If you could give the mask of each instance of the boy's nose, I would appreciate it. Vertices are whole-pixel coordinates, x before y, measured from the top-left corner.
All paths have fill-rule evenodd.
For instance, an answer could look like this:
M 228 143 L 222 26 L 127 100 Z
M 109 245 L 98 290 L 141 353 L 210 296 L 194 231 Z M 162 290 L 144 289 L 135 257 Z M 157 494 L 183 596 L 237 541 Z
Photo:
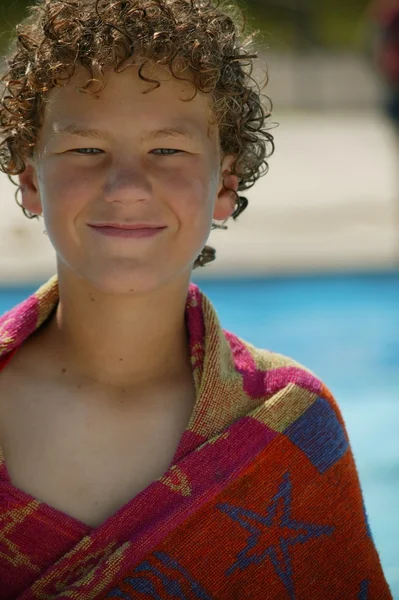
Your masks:
M 152 195 L 152 186 L 148 176 L 141 164 L 132 163 L 121 165 L 115 165 L 110 171 L 106 183 L 104 193 L 104 199 L 108 202 L 115 202 L 130 203 L 140 201 L 147 201 L 151 199 Z

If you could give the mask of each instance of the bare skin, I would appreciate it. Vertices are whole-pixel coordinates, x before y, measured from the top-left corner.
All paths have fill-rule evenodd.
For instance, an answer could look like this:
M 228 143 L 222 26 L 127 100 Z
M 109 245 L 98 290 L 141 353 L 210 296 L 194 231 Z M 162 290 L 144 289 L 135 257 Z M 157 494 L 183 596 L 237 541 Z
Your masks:
M 193 94 L 161 68 L 154 69 L 163 81 L 159 89 L 143 95 L 146 86 L 138 77 L 136 65 L 120 74 L 109 73 L 106 87 L 96 99 L 78 92 L 75 85 L 88 79 L 81 74 L 67 87 L 51 91 L 35 154 L 20 177 L 23 204 L 29 211 L 43 216 L 49 237 L 56 251 L 60 301 L 51 320 L 25 342 L 0 376 L 0 441 L 13 485 L 88 525 L 97 526 L 167 470 L 194 408 L 195 398 L 184 317 L 186 298 L 194 261 L 207 241 L 212 219 L 225 220 L 233 213 L 238 179 L 229 173 L 234 157 L 221 155 L 218 130 L 209 124 L 211 100 L 202 94 L 188 103 L 183 100 Z M 88 226 L 94 222 L 136 223 L 145 221 L 165 226 L 161 234 L 149 239 L 124 239 L 99 235 Z M 61 129 L 72 125 L 103 133 L 61 133 Z
M 163 381 L 162 385 L 150 383 L 139 390 L 127 388 L 116 391 L 110 387 L 88 383 L 75 384 L 67 375 L 62 378 L 54 374 L 49 356 L 44 358 L 40 340 L 32 338 L 26 342 L 1 374 L 0 433 L 5 462 L 13 485 L 34 497 L 92 527 L 97 527 L 146 487 L 165 473 L 170 465 L 181 437 L 189 422 L 195 403 L 195 391 L 190 370 L 178 380 Z M 45 358 L 49 367 L 41 369 L 39 363 Z

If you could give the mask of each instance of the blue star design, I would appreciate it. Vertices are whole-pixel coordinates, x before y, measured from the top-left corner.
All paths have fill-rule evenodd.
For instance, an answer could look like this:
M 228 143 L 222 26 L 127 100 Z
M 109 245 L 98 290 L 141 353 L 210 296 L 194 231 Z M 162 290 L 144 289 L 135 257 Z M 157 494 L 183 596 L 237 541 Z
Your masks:
M 331 535 L 335 528 L 330 526 L 313 524 L 295 520 L 291 518 L 292 486 L 288 472 L 283 477 L 278 490 L 266 512 L 266 516 L 254 512 L 240 507 L 236 507 L 226 503 L 217 505 L 220 509 L 250 533 L 246 547 L 238 553 L 236 562 L 228 570 L 225 575 L 230 575 L 238 569 L 244 570 L 251 564 L 259 564 L 269 557 L 277 575 L 284 585 L 291 600 L 295 600 L 295 595 L 292 563 L 290 553 L 290 547 L 298 544 L 302 544 L 313 538 Z M 290 530 L 290 534 L 286 531 L 282 533 L 281 537 L 263 551 L 257 554 L 253 551 L 260 542 L 263 527 L 270 528 L 273 526 Z M 279 500 L 283 501 L 283 513 L 279 519 L 277 511 Z

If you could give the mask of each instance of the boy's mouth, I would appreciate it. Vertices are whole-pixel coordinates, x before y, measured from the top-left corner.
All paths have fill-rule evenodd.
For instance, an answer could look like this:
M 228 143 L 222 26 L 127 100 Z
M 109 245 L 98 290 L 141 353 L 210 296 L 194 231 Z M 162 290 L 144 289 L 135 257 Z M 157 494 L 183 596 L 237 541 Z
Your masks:
M 122 223 L 106 222 L 104 223 L 96 223 L 88 224 L 92 227 L 111 227 L 121 229 L 141 229 L 162 228 L 166 226 L 150 223 Z
M 108 223 L 104 224 L 89 224 L 89 227 L 100 234 L 113 237 L 132 238 L 139 238 L 152 237 L 156 235 L 166 228 L 166 226 L 141 223 L 131 224 L 125 224 Z

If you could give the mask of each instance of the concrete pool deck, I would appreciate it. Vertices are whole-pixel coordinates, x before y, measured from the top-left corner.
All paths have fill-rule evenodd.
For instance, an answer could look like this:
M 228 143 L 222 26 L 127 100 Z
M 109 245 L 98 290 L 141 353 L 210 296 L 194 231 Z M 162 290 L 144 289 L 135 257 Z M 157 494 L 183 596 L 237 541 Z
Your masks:
M 236 222 L 231 222 L 227 231 L 213 231 L 208 242 L 217 249 L 217 260 L 198 273 L 200 277 L 302 273 L 354 269 L 388 269 L 399 264 L 399 154 L 394 135 L 389 125 L 378 112 L 368 111 L 359 113 L 313 113 L 272 115 L 279 126 L 273 130 L 277 150 L 269 160 L 270 172 L 247 193 L 249 206 Z M 1 213 L 0 228 L 0 285 L 35 283 L 48 277 L 55 272 L 54 251 L 44 231 L 43 221 L 28 220 L 14 201 L 15 188 L 4 174 L 0 174 Z

